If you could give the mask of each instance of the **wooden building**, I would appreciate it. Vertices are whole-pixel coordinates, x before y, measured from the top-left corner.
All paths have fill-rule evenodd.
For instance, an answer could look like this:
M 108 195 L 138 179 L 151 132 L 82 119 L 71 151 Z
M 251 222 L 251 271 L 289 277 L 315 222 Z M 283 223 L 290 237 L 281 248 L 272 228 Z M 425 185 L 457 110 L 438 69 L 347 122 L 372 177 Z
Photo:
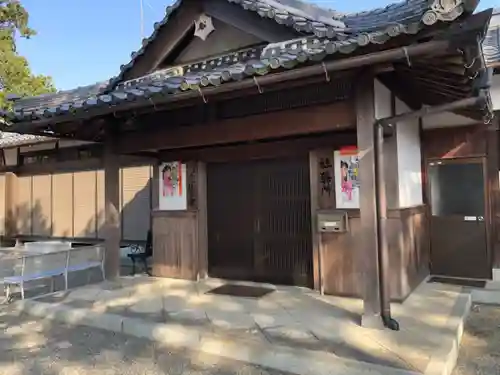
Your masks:
M 498 190 L 498 153 L 489 88 L 493 71 L 481 52 L 492 10 L 473 15 L 477 1 L 411 0 L 368 12 L 344 15 L 295 0 L 180 0 L 166 10 L 166 16 L 110 82 L 41 97 L 14 100 L 14 111 L 5 114 L 9 124 L 6 131 L 96 144 L 100 154 L 92 168 L 96 189 L 73 181 L 73 201 L 83 195 L 95 204 L 96 221 L 104 209 L 104 225 L 92 224 L 88 234 L 106 241 L 108 277 L 117 276 L 119 245 L 131 224 L 126 213 L 123 169 L 132 160 L 149 160 L 152 177 L 150 200 L 141 202 L 141 210 L 150 211 L 154 253 L 154 276 L 194 279 L 210 276 L 309 286 L 327 293 L 362 297 L 365 302 L 364 323 L 375 325 L 390 318 L 389 299 L 403 300 L 431 271 L 457 277 L 491 278 L 493 261 L 498 264 L 495 195 Z M 467 125 L 444 127 L 436 117 L 447 112 Z M 67 211 L 55 209 L 52 202 L 52 236 L 63 232 L 53 217 Z M 60 203 L 56 180 L 51 174 L 53 202 Z M 35 187 L 31 176 L 31 192 L 47 191 Z
M 0 176 L 0 190 L 2 194 L 0 201 L 0 232 L 6 244 L 16 239 L 23 241 L 54 239 L 63 239 L 78 243 L 94 243 L 104 240 L 104 174 L 102 158 L 103 152 L 102 145 L 91 142 L 58 139 L 47 137 L 13 134 L 5 134 L 0 141 L 3 170 Z M 151 201 L 152 188 L 151 183 L 153 163 L 152 159 L 122 156 L 119 182 L 122 231 L 121 238 L 121 245 L 133 243 L 141 244 L 145 242 L 150 225 Z

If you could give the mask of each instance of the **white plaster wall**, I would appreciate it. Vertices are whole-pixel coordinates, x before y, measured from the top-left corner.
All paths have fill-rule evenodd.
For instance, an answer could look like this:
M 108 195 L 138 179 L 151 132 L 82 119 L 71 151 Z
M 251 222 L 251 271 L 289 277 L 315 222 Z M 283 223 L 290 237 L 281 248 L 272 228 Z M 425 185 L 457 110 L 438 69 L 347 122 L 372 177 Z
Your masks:
M 392 115 L 391 91 L 382 84 L 376 79 L 374 82 L 374 92 L 375 102 L 374 107 L 375 115 L 376 119 L 386 118 Z
M 494 110 L 500 110 L 500 75 L 494 75 L 493 78 L 492 82 L 492 86 L 490 90 L 491 96 L 492 101 Z
M 396 167 L 398 162 L 397 157 L 397 137 L 391 137 L 384 140 L 384 153 L 385 157 L 384 161 L 385 173 L 386 176 L 395 175 L 396 178 L 386 179 L 386 184 L 387 204 L 388 208 L 398 208 L 399 206 L 397 173 Z M 374 102 L 375 117 L 378 119 L 389 117 L 393 115 L 393 111 L 392 94 L 389 89 L 378 81 L 375 79 L 374 86 L 375 104 Z
M 421 160 L 421 147 L 419 131 L 419 124 L 418 119 L 398 122 L 396 135 L 397 139 L 397 146 L 399 193 L 399 208 L 416 206 L 423 204 L 422 189 Z M 409 109 L 401 100 L 396 99 L 396 113 L 401 114 L 409 111 Z

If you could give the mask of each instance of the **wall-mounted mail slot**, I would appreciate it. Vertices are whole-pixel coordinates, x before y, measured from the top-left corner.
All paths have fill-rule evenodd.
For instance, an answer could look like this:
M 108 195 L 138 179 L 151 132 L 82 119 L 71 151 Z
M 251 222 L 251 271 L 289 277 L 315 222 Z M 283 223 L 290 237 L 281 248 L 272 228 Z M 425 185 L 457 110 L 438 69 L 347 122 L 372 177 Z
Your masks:
M 317 217 L 318 232 L 335 233 L 340 233 L 348 231 L 348 217 L 346 212 L 340 212 L 337 211 L 333 212 L 318 212 Z

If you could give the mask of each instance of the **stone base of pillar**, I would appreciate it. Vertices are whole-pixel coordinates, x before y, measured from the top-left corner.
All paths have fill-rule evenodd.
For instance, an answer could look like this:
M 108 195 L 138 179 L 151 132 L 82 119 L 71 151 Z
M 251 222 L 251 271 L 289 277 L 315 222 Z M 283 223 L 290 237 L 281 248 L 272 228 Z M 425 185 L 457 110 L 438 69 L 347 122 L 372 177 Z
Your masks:
M 377 314 L 373 315 L 363 314 L 361 318 L 361 325 L 363 328 L 374 329 L 382 330 L 385 329 L 385 328 L 381 315 Z

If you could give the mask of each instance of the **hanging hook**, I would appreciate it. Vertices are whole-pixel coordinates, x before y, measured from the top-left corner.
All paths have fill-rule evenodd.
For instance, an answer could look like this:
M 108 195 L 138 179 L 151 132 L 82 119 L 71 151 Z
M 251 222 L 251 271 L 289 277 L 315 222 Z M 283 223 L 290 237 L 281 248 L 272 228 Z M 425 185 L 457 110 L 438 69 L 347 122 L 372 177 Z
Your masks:
M 253 79 L 256 86 L 260 95 L 261 94 L 263 93 L 263 90 L 258 82 L 256 77 L 254 75 Z
M 469 76 L 469 78 L 468 76 L 469 80 L 473 80 L 478 76 L 479 72 L 477 71 L 476 71 L 473 76 Z
M 208 101 L 204 95 L 200 87 L 198 87 L 198 90 L 202 99 L 205 105 L 206 104 L 207 104 Z
M 157 108 L 155 103 L 152 97 L 150 97 L 149 100 L 151 103 L 155 111 L 157 111 Z
M 469 69 L 474 65 L 477 58 L 478 57 L 474 57 L 474 58 L 470 64 L 471 65 L 465 64 L 464 63 L 464 67 L 467 69 Z
M 410 58 L 409 56 L 407 47 L 403 47 L 403 49 L 406 59 L 408 67 L 411 67 L 411 63 Z
M 326 82 L 330 82 L 330 77 L 328 71 L 324 62 L 322 62 L 322 65 L 325 75 Z
M 493 118 L 494 117 L 492 113 L 489 112 L 484 116 L 483 120 L 484 124 L 488 125 L 489 124 L 492 122 Z

